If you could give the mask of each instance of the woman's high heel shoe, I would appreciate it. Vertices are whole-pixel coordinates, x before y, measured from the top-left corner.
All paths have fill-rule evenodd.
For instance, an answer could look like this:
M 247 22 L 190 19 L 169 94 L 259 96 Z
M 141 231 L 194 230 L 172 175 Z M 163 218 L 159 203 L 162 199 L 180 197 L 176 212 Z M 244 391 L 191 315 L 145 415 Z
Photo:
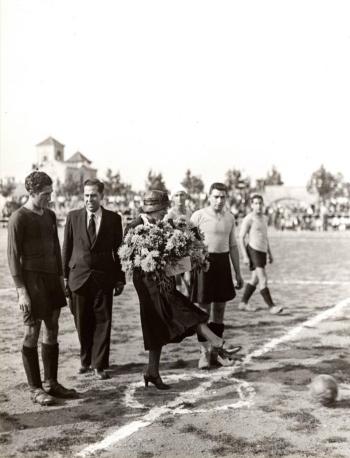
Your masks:
M 149 383 L 150 383 L 154 384 L 157 389 L 162 390 L 166 390 L 170 388 L 170 385 L 164 384 L 159 374 L 157 376 L 153 376 L 148 374 L 143 374 L 145 386 L 147 388 Z

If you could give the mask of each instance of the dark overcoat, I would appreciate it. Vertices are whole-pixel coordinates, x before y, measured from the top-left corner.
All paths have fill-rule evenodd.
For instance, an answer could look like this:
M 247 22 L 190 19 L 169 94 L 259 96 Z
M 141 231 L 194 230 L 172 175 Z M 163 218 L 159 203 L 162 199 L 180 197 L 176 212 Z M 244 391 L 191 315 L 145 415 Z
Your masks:
M 177 290 L 174 278 L 172 280 L 172 287 L 164 289 L 160 287 L 158 281 L 152 273 L 146 273 L 139 269 L 135 269 L 133 273 L 133 282 L 138 295 L 140 306 L 140 315 L 145 350 L 153 350 L 161 348 L 165 344 L 182 341 L 187 336 L 193 335 L 196 331 L 198 324 L 207 322 L 208 315 Z M 127 227 L 125 232 L 141 224 L 144 224 L 142 218 L 140 217 L 130 223 Z

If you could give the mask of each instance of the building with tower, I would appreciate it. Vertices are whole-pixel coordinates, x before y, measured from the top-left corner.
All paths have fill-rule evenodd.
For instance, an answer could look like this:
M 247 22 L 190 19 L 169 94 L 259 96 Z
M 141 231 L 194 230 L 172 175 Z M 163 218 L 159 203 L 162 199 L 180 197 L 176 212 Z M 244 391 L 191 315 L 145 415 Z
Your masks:
M 97 172 L 96 168 L 91 167 L 91 161 L 80 152 L 74 153 L 69 159 L 65 160 L 65 145 L 59 142 L 52 137 L 48 137 L 47 139 L 41 142 L 36 145 L 37 155 L 37 165 L 38 169 L 45 172 L 53 179 L 54 185 L 61 184 L 65 184 L 69 182 L 83 183 L 87 179 L 96 178 Z

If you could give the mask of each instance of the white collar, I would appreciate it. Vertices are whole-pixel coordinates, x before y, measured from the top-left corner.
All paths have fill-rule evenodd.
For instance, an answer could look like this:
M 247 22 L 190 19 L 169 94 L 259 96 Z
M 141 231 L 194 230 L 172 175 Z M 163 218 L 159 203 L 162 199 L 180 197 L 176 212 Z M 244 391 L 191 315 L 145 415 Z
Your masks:
M 142 220 L 144 225 L 151 225 L 151 224 L 146 215 L 147 214 L 141 213 L 140 216 Z
M 88 218 L 90 218 L 92 214 L 97 218 L 101 218 L 102 216 L 102 210 L 100 206 L 96 212 L 90 212 L 88 209 L 87 212 Z

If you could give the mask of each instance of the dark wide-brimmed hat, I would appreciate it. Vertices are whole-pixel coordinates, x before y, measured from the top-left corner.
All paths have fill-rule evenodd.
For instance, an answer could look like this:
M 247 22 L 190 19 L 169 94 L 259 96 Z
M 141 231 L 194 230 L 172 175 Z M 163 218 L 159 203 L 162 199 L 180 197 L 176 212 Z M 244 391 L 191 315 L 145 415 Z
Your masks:
M 142 212 L 149 213 L 157 211 L 168 208 L 170 204 L 169 198 L 167 193 L 163 191 L 157 190 L 153 190 L 146 192 L 143 199 Z

